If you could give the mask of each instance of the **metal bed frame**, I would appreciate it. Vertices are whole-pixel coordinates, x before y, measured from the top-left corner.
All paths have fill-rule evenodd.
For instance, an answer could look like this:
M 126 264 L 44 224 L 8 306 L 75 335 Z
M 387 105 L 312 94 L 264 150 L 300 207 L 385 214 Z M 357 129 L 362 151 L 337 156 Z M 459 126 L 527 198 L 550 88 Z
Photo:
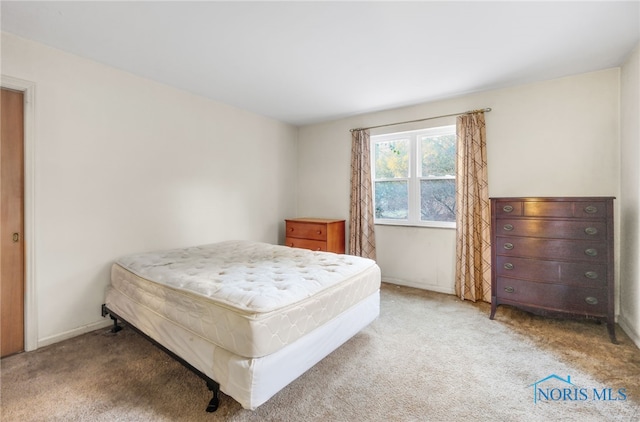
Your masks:
M 113 326 L 110 332 L 116 333 L 123 329 L 118 323 L 119 320 L 126 324 L 153 344 L 205 381 L 208 388 L 213 393 L 213 397 L 210 401 L 206 408 L 206 412 L 214 412 L 218 409 L 219 403 L 220 384 L 209 377 L 194 367 L 175 353 L 168 349 L 158 342 L 112 311 L 103 303 L 101 313 L 103 318 L 109 315 L 113 322 Z

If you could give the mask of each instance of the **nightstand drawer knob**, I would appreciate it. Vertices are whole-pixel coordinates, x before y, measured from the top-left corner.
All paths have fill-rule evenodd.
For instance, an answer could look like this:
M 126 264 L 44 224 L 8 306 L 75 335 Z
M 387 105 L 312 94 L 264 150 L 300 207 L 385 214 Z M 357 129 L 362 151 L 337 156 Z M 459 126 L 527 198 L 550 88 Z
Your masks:
M 512 212 L 514 208 L 510 205 L 507 205 L 503 207 L 503 211 L 507 213 L 508 213 Z
M 508 250 L 512 250 L 514 247 L 515 246 L 511 243 L 505 243 L 503 247 L 504 247 L 504 249 Z
M 585 273 L 585 277 L 591 279 L 596 279 L 598 278 L 598 274 L 594 271 L 588 271 Z
M 596 249 L 590 248 L 585 250 L 585 254 L 589 256 L 594 257 L 598 255 L 598 253 Z
M 504 225 L 503 229 L 506 231 L 512 231 L 514 228 L 515 227 L 511 224 L 508 224 Z
M 584 230 L 586 234 L 590 235 L 594 235 L 598 233 L 598 232 L 597 228 L 593 227 L 588 227 Z
M 503 267 L 508 270 L 512 270 L 514 267 L 515 266 L 511 263 L 505 263 Z
M 514 293 L 515 289 L 512 286 L 508 286 L 504 288 L 504 291 L 508 293 Z
M 587 304 L 594 305 L 598 304 L 598 299 L 590 296 L 585 298 L 585 301 Z
M 585 207 L 584 211 L 587 213 L 592 214 L 599 212 L 598 211 L 597 207 L 591 205 L 586 207 Z

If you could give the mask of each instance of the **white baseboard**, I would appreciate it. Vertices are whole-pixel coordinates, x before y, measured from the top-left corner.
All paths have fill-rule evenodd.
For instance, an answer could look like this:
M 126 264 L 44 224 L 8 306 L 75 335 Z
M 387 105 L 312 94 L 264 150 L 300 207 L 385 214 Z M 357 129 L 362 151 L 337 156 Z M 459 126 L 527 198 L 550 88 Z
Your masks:
M 102 321 L 98 321 L 94 323 L 83 326 L 63 333 L 48 337 L 38 340 L 38 348 L 50 345 L 68 339 L 93 331 L 99 329 L 108 327 L 112 325 L 113 321 L 107 317 Z
M 455 294 L 455 289 L 447 288 L 442 286 L 429 284 L 422 284 L 404 280 L 392 278 L 387 277 L 383 276 L 381 281 L 389 283 L 403 286 L 410 287 L 447 294 Z
M 620 326 L 636 345 L 640 349 L 640 335 L 634 330 L 632 325 L 625 319 L 623 315 L 618 315 L 618 325 Z

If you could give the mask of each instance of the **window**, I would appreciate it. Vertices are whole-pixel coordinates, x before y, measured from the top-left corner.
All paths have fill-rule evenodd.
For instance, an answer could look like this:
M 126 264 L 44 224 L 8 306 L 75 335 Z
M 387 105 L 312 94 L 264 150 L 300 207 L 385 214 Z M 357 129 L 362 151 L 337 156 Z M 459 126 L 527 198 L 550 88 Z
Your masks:
M 422 226 L 455 227 L 455 208 L 456 126 L 452 125 L 422 130 L 372 136 L 371 161 L 374 191 L 375 223 Z

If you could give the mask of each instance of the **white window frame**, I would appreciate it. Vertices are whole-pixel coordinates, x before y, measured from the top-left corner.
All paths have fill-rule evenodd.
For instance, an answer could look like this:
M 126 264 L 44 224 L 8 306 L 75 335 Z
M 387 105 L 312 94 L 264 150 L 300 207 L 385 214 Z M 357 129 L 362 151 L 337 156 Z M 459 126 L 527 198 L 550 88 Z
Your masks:
M 378 135 L 370 135 L 371 148 L 370 161 L 372 178 L 374 203 L 375 203 L 375 182 L 384 180 L 395 181 L 408 181 L 408 219 L 384 219 L 376 218 L 374 213 L 374 224 L 379 225 L 413 226 L 424 227 L 447 228 L 455 229 L 457 223 L 442 221 L 423 221 L 420 217 L 421 213 L 420 188 L 420 181 L 424 179 L 431 180 L 435 178 L 423 177 L 419 174 L 421 168 L 418 137 L 425 135 L 433 136 L 456 133 L 456 125 L 446 125 L 437 127 L 401 132 L 397 132 Z M 375 179 L 375 144 L 379 142 L 385 142 L 402 139 L 409 139 L 409 178 L 383 179 Z

